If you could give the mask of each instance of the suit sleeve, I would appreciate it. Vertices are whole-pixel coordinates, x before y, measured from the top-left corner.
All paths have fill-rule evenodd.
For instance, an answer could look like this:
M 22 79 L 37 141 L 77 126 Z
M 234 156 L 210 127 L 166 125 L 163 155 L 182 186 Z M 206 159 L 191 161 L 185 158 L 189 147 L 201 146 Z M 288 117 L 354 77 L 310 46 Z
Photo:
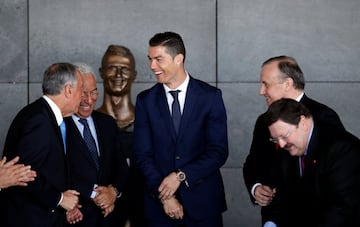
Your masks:
M 63 154 L 58 152 L 63 152 L 62 146 L 59 142 L 59 138 L 50 122 L 42 117 L 38 115 L 31 119 L 25 122 L 21 131 L 14 128 L 9 129 L 10 133 L 16 132 L 21 134 L 15 135 L 11 135 L 9 146 L 5 145 L 5 151 L 10 153 L 14 152 L 13 156 L 20 155 L 20 162 L 26 165 L 30 165 L 37 172 L 37 176 L 34 182 L 30 182 L 26 188 L 19 190 L 25 190 L 29 192 L 31 197 L 33 197 L 49 209 L 54 209 L 56 208 L 61 197 L 61 189 L 49 181 L 49 179 L 57 179 L 62 182 L 58 185 L 64 185 L 63 182 L 65 172 L 64 167 L 65 166 Z M 49 159 L 56 160 L 60 167 L 57 172 L 53 172 L 46 169 Z M 59 144 L 58 151 L 54 144 Z
M 325 162 L 327 163 L 323 171 L 323 179 L 321 174 L 318 182 L 323 186 L 320 196 L 323 198 L 323 203 L 329 206 L 326 211 L 322 226 L 352 226 L 358 218 L 359 207 L 360 201 L 359 190 L 360 192 L 360 151 L 359 146 L 353 146 L 348 143 L 338 142 L 330 147 L 330 154 Z
M 190 187 L 205 180 L 206 178 L 211 176 L 216 178 L 216 174 L 225 163 L 228 157 L 228 146 L 227 123 L 227 118 L 225 106 L 222 97 L 221 90 L 217 89 L 216 90 L 208 93 L 204 92 L 203 96 L 199 98 L 201 105 L 197 106 L 198 109 L 194 110 L 199 117 L 195 121 L 191 122 L 191 132 L 187 132 L 186 139 L 189 148 L 183 156 L 187 157 L 186 164 L 180 169 L 186 173 L 187 181 Z
M 243 170 L 243 174 L 244 180 L 251 200 L 255 205 L 255 200 L 251 193 L 252 187 L 257 183 L 258 183 L 272 187 L 276 187 L 277 176 L 280 176 L 279 161 L 278 157 L 277 148 L 275 144 L 269 141 L 270 135 L 268 129 L 262 120 L 262 114 L 257 120 L 254 128 L 252 141 L 249 153 L 244 163 Z
M 151 192 L 148 192 L 156 196 L 158 193 L 158 187 L 163 179 L 163 177 L 160 173 L 154 161 L 154 151 L 152 139 L 156 139 L 160 140 L 162 138 L 153 138 L 152 134 L 147 110 L 143 101 L 141 93 L 137 98 L 135 109 L 134 139 L 134 153 L 136 162 L 144 176 L 146 187 Z

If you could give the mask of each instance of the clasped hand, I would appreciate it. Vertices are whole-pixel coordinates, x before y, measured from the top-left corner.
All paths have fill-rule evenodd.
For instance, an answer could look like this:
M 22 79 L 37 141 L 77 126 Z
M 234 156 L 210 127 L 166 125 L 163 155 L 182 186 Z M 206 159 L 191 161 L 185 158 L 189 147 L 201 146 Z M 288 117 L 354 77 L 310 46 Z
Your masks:
M 264 185 L 260 185 L 255 188 L 254 193 L 255 203 L 256 203 L 261 206 L 266 206 L 270 204 L 275 196 L 276 192 L 276 188 L 272 189 L 269 187 Z
M 177 179 L 176 174 L 175 172 L 171 172 L 166 178 L 164 178 L 158 189 L 159 193 L 159 199 L 162 200 L 166 200 L 171 198 L 175 193 L 179 187 L 181 182 Z
M 93 199 L 94 203 L 103 210 L 102 212 L 104 216 L 105 217 L 106 217 L 114 210 L 115 206 L 116 196 L 116 192 L 113 187 L 114 186 L 99 186 L 94 189 L 95 193 L 96 191 L 96 195 Z M 66 213 L 67 222 L 71 224 L 75 224 L 83 219 L 83 215 L 81 211 L 80 212 L 81 205 L 77 205 Z
M 184 215 L 183 208 L 179 201 L 176 199 L 174 195 L 177 190 L 179 187 L 181 182 L 177 179 L 176 174 L 175 172 L 171 172 L 166 178 L 164 178 L 158 189 L 159 193 L 159 198 L 163 204 L 163 207 L 164 211 L 170 218 L 175 219 L 182 219 Z

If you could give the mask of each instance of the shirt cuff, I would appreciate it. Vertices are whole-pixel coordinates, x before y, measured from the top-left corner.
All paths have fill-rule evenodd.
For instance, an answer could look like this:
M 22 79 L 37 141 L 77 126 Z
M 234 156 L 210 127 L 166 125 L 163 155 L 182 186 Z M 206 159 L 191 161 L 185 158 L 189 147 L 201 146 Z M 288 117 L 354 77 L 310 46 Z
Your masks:
M 277 226 L 274 222 L 270 221 L 267 221 L 264 225 L 263 227 L 277 227 Z
M 58 207 L 60 205 L 63 199 L 63 193 L 61 193 L 61 197 L 57 205 Z
M 255 199 L 255 193 L 254 195 L 255 191 L 255 188 L 260 185 L 263 185 L 260 183 L 256 183 L 256 185 L 255 183 L 251 189 L 251 194 Z

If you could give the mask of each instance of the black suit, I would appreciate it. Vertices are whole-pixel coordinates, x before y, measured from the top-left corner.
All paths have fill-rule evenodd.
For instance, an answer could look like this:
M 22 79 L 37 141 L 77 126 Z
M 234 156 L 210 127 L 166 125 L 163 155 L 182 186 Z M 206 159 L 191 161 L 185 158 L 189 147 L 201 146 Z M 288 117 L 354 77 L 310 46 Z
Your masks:
M 268 128 L 263 121 L 263 113 L 257 119 L 253 133 L 253 138 L 250 150 L 243 167 L 243 172 L 244 180 L 252 202 L 256 202 L 251 194 L 251 190 L 255 183 L 260 183 L 264 185 L 267 185 L 273 188 L 277 188 L 280 183 L 281 170 L 279 161 L 279 152 L 277 148 L 277 145 L 269 141 L 270 133 Z M 332 125 L 340 130 L 344 130 L 344 128 L 339 117 L 335 111 L 325 105 L 308 98 L 305 94 L 300 101 L 303 104 L 309 109 L 315 120 Z M 263 222 L 269 220 L 268 214 L 271 212 L 273 206 L 276 205 L 274 200 L 269 206 L 262 207 L 261 212 Z M 285 155 L 290 156 L 287 151 Z
M 118 209 L 116 209 L 114 214 L 116 221 L 119 225 L 117 226 L 125 226 L 126 221 L 129 220 L 132 227 L 142 227 L 146 226 L 145 222 L 144 213 L 144 189 L 145 185 L 143 176 L 140 171 L 134 159 L 133 148 L 133 125 L 125 129 L 119 128 L 120 135 L 121 139 L 121 149 L 125 154 L 126 158 L 128 159 L 129 165 L 128 179 L 126 187 L 121 197 L 117 202 L 116 205 Z
M 80 203 L 82 206 L 81 210 L 84 216 L 83 220 L 77 223 L 76 226 L 84 226 L 89 227 L 94 226 L 110 226 L 112 215 L 111 213 L 107 218 L 103 218 L 101 211 L 95 204 L 90 197 L 93 189 L 94 184 L 101 186 L 113 185 L 121 193 L 125 186 L 127 174 L 127 167 L 125 159 L 120 148 L 120 140 L 116 123 L 113 118 L 105 114 L 93 110 L 92 115 L 97 135 L 97 139 L 99 148 L 99 168 L 98 170 L 88 150 L 79 130 L 71 117 L 65 118 L 67 129 L 67 153 L 71 178 L 71 187 L 80 192 Z
M 20 163 L 30 166 L 37 172 L 37 176 L 34 182 L 30 182 L 27 187 L 12 187 L 4 191 L 8 204 L 1 206 L 6 206 L 4 217 L 1 221 L 1 226 L 65 226 L 65 210 L 58 206 L 62 192 L 68 190 L 68 180 L 66 163 L 64 149 L 60 129 L 56 121 L 55 116 L 50 107 L 44 98 L 40 98 L 22 109 L 17 115 L 10 126 L 6 140 L 3 155 L 8 157 L 9 160 L 16 156 L 20 156 Z
M 287 151 L 280 152 L 281 174 L 281 178 L 275 199 L 279 201 L 278 205 L 271 210 L 270 219 L 275 221 L 279 227 L 315 227 L 324 226 L 328 227 L 353 226 L 360 226 L 356 223 L 359 217 L 360 197 L 360 140 L 346 131 L 337 130 L 334 126 L 324 125 L 320 125 L 316 121 L 308 147 L 303 175 L 304 176 L 300 177 L 299 166 L 299 158 L 289 156 Z

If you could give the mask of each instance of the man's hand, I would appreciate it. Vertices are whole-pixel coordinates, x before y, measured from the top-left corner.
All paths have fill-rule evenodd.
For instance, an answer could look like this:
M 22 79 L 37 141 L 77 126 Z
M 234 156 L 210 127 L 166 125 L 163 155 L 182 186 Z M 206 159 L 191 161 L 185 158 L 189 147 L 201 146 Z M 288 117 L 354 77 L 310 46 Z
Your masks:
M 276 189 L 271 189 L 270 187 L 263 185 L 259 185 L 255 187 L 254 194 L 255 202 L 261 206 L 265 206 L 269 205 L 272 201 L 276 193 Z
M 177 179 L 176 174 L 175 172 L 171 172 L 166 178 L 164 178 L 158 189 L 159 193 L 159 199 L 162 200 L 166 200 L 171 198 L 179 187 L 181 182 Z
M 66 210 L 67 211 L 73 210 L 78 205 L 78 201 L 79 201 L 78 197 L 80 194 L 80 193 L 74 190 L 68 190 L 64 192 L 63 193 L 63 198 L 61 202 L 60 201 L 60 206 Z
M 66 218 L 68 223 L 70 224 L 74 224 L 82 220 L 83 219 L 83 215 L 81 211 L 78 209 L 81 208 L 81 205 L 77 205 L 74 209 L 66 212 Z
M 111 205 L 103 210 L 102 212 L 104 216 L 104 219 L 106 217 L 114 210 L 115 206 L 113 203 L 112 205 Z
M 94 189 L 96 191 L 96 195 L 94 199 L 93 197 L 93 200 L 97 206 L 101 208 L 103 211 L 104 217 L 105 217 L 110 213 L 112 212 L 114 208 L 117 195 L 116 192 L 115 188 L 112 186 L 99 186 Z
M 164 212 L 171 218 L 174 219 L 182 219 L 184 215 L 183 208 L 179 201 L 173 196 L 170 199 L 162 200 Z
M 32 181 L 34 181 L 36 176 L 36 172 L 32 170 L 31 171 L 31 166 L 28 165 L 26 166 L 22 164 L 15 164 L 19 161 L 19 157 L 16 157 L 10 161 L 6 162 L 6 157 L 3 157 L 0 161 L 0 188 L 6 188 L 12 186 L 27 186 L 27 182 Z

